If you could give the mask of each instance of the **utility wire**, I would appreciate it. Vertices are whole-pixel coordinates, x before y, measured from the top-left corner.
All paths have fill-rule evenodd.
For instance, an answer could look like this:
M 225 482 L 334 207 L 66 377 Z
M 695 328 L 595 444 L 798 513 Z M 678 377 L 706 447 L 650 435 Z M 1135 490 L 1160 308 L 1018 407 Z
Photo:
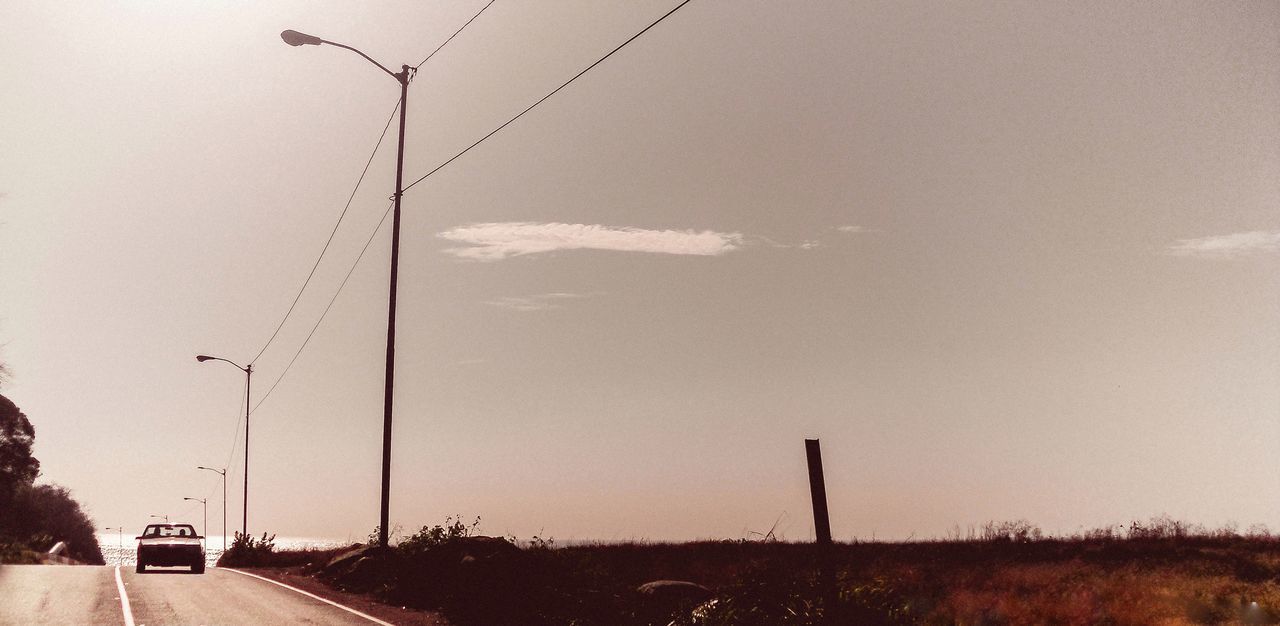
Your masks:
M 395 105 L 374 148 L 330 234 L 304 282 L 298 291 L 289 308 L 273 333 L 258 353 L 248 364 L 252 365 L 261 356 L 274 340 L 293 311 L 301 296 L 305 290 L 334 238 L 336 232 L 348 211 L 357 192 L 360 187 L 400 105 L 399 99 Z
M 226 462 L 223 466 L 224 471 L 228 471 L 231 467 L 231 461 L 233 460 L 235 452 L 240 440 L 239 433 L 239 427 L 244 416 L 244 411 L 240 410 L 240 405 L 237 405 L 237 411 L 236 426 L 234 431 L 231 449 Z M 248 382 L 246 379 L 246 402 L 248 391 Z
M 256 412 L 259 406 L 263 403 L 284 377 L 298 357 L 305 348 L 331 308 L 367 250 L 377 233 L 385 222 L 394 204 L 393 202 L 388 207 L 346 275 L 320 317 L 316 322 L 304 341 L 288 364 L 268 390 L 251 409 L 250 413 Z
M 493 4 L 495 0 L 491 0 L 483 7 L 456 31 L 451 35 L 441 44 L 429 54 L 418 64 L 414 67 L 415 71 L 429 60 L 463 30 L 482 13 Z
M 595 67 L 690 2 L 692 0 L 683 0 L 682 2 L 637 33 L 546 95 L 466 148 L 403 188 L 402 193 L 416 185 L 445 167 L 509 125 Z
M 684 0 L 660 17 L 519 113 L 482 137 L 474 143 L 401 189 L 401 194 L 445 167 L 506 127 L 554 95 L 689 3 L 692 0 Z M 250 413 L 256 411 L 281 381 L 308 343 L 343 289 L 391 210 L 393 203 L 387 209 L 334 295 L 300 347 L 284 370 L 268 390 L 251 409 Z M 427 56 L 420 65 L 428 60 L 490 6 L 494 0 L 490 0 L 486 5 L 443 43 Z
M 400 106 L 399 99 L 389 116 L 382 132 L 327 240 L 290 306 L 272 334 L 257 354 L 250 361 L 250 365 L 256 362 L 272 343 L 295 308 L 302 294 L 308 286 L 331 243 L 371 165 L 374 158 Z M 328 305 L 294 356 L 281 374 L 268 390 L 250 410 L 250 415 L 261 405 L 281 381 L 306 346 L 345 285 L 390 211 L 389 206 Z M 413 68 L 415 71 L 429 60 L 493 4 L 495 0 L 491 0 Z M 223 467 L 225 472 L 229 472 L 233 469 L 231 464 L 240 440 L 239 429 L 243 415 L 238 410 L 232 445 L 226 462 Z M 226 475 L 219 478 L 226 480 Z M 246 387 L 246 401 L 248 392 Z
M 392 111 L 376 144 L 352 192 L 329 237 L 286 313 L 271 336 L 250 363 L 256 362 L 274 340 L 291 314 L 304 291 L 313 277 L 318 266 L 332 241 L 360 186 L 382 142 L 399 107 L 399 100 Z M 413 67 L 415 72 L 451 41 L 496 1 L 491 0 L 458 29 L 423 59 L 420 63 Z

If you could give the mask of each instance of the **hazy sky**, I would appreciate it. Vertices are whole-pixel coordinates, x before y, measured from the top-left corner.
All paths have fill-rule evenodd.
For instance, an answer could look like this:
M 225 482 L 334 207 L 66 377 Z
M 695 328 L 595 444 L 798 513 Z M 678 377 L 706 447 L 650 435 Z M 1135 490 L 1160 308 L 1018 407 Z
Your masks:
M 802 439 L 821 438 L 836 538 L 941 536 L 954 526 L 1025 517 L 1056 533 L 1166 513 L 1193 522 L 1280 525 L 1280 2 L 766 2 L 695 0 L 580 79 L 404 196 L 391 521 L 409 530 L 456 513 L 482 516 L 484 532 L 574 539 L 738 537 L 773 526 L 793 540 L 813 536 Z M 4 2 L 0 4 L 0 352 L 14 376 L 3 390 L 34 422 L 44 479 L 71 487 L 100 524 L 141 528 L 150 513 L 199 518 L 182 496 L 219 498 L 217 477 L 194 466 L 231 464 L 230 519 L 239 527 L 242 448 L 233 450 L 245 376 L 225 363 L 195 363 L 197 352 L 248 362 L 270 337 L 327 238 L 399 96 L 395 81 L 345 49 L 285 46 L 277 34 L 288 27 L 358 47 L 387 66 L 417 63 L 484 5 L 485 0 L 424 2 Z M 382 229 L 294 366 L 252 417 L 249 530 L 341 538 L 366 536 L 377 522 L 390 229 Z M 410 86 L 405 174 L 412 181 L 496 127 L 670 9 L 676 0 L 498 0 L 424 67 Z M 394 127 L 295 312 L 255 367 L 255 404 L 289 364 L 384 212 L 394 185 Z

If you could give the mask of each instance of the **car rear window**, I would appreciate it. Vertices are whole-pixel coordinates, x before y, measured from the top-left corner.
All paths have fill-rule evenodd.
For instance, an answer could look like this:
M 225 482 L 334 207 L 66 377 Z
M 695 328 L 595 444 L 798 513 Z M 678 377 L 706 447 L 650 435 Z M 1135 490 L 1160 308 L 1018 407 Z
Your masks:
M 193 526 L 187 525 L 152 525 L 147 528 L 143 536 L 150 537 L 155 537 L 196 536 Z

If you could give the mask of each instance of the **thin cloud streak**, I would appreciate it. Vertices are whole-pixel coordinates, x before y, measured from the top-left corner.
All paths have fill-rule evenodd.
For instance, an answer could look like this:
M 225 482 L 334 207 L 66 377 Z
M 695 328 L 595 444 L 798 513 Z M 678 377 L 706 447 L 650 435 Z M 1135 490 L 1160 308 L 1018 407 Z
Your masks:
M 524 312 L 560 309 L 564 309 L 563 305 L 556 302 L 571 299 L 580 299 L 588 296 L 581 294 L 559 292 L 525 296 L 509 296 L 485 302 L 490 305 Z
M 1280 249 L 1280 231 L 1251 231 L 1230 234 L 1179 240 L 1168 246 L 1169 255 L 1206 258 L 1228 258 L 1276 251 Z
M 745 238 L 741 233 L 726 233 L 707 230 L 701 231 L 652 230 L 628 227 L 614 228 L 601 225 L 520 222 L 470 224 L 441 232 L 436 236 L 450 241 L 469 244 L 469 247 L 447 248 L 445 252 L 460 258 L 482 261 L 496 261 L 518 256 L 567 250 L 585 249 L 681 255 L 720 256 L 744 246 Z

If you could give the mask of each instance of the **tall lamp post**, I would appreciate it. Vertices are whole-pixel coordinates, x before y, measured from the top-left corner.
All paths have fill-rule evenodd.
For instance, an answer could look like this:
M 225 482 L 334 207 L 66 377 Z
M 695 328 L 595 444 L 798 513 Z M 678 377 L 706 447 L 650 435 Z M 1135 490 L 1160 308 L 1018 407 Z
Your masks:
M 225 358 L 203 355 L 196 355 L 196 361 L 201 362 L 213 360 L 224 361 L 243 371 L 246 375 L 245 414 L 245 445 L 244 492 L 242 527 L 242 534 L 247 536 L 248 469 L 249 465 L 249 428 L 250 406 L 250 389 L 253 366 L 243 367 L 236 363 Z M 224 498 L 225 496 L 225 470 L 224 473 Z M 225 515 L 225 501 L 224 503 L 224 517 Z
M 221 475 L 222 479 L 222 491 L 223 495 L 222 512 L 222 535 L 223 553 L 226 549 L 226 468 L 218 469 L 201 466 L 198 466 L 197 469 L 202 470 L 206 470 L 215 472 Z
M 388 544 L 388 525 L 393 393 L 398 256 L 401 208 L 407 90 L 413 68 L 404 64 L 400 73 L 394 73 L 356 48 L 292 30 L 286 30 L 281 33 L 282 41 L 292 46 L 328 44 L 355 52 L 395 79 L 401 86 L 398 148 L 395 192 L 393 198 L 394 208 L 392 236 L 387 342 L 384 387 L 384 409 L 379 537 L 379 545 L 385 548 Z
M 207 499 L 201 498 L 184 497 L 183 501 L 195 501 L 200 502 L 203 506 L 203 517 L 202 538 L 207 537 Z

